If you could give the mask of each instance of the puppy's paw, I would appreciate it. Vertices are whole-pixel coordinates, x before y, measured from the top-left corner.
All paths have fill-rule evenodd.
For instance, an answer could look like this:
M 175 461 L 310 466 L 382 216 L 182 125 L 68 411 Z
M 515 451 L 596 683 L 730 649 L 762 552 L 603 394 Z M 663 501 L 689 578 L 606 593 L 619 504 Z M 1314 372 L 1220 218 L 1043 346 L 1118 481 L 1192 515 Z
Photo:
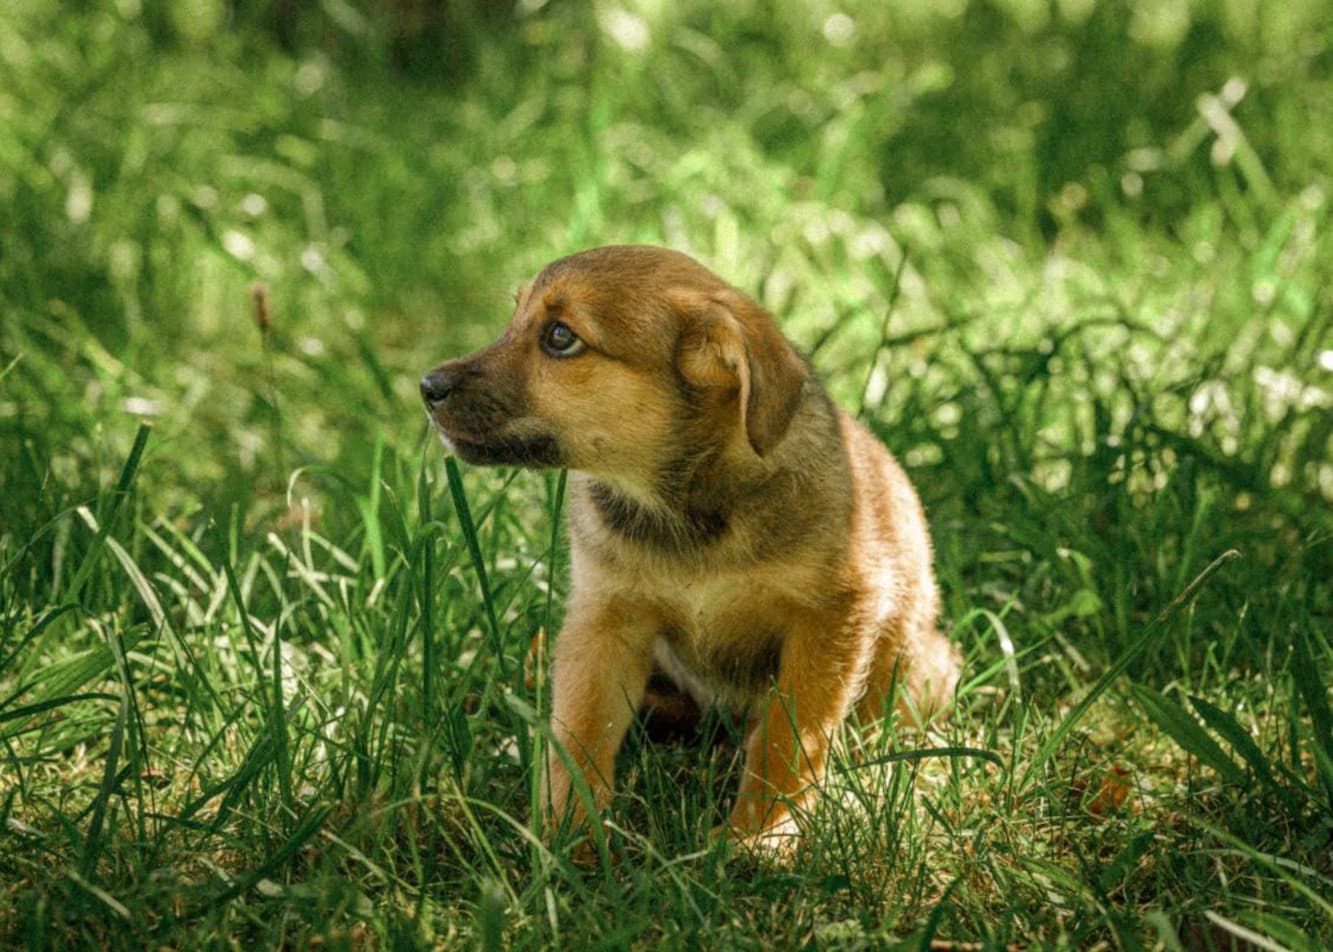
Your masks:
M 801 840 L 801 831 L 794 817 L 786 812 L 782 817 L 758 830 L 734 825 L 735 820 L 714 827 L 709 836 L 710 846 L 722 842 L 728 850 L 761 859 L 790 860 Z

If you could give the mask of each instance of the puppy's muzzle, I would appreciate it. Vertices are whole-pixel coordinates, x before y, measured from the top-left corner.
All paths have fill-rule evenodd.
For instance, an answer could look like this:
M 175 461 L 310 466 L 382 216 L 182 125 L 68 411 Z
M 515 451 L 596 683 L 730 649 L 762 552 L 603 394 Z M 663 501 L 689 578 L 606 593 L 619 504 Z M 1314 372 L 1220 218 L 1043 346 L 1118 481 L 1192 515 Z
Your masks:
M 486 374 L 473 358 L 445 362 L 427 373 L 420 380 L 420 392 L 428 417 L 447 439 L 458 436 L 477 439 L 502 427 L 515 413 L 512 399 L 506 399 L 498 387 L 486 386 Z
M 514 373 L 503 373 L 503 367 L 488 365 L 475 356 L 443 364 L 421 377 L 420 390 L 428 416 L 449 450 L 471 463 L 529 466 L 563 466 L 563 455 L 554 436 L 529 419 L 521 381 Z

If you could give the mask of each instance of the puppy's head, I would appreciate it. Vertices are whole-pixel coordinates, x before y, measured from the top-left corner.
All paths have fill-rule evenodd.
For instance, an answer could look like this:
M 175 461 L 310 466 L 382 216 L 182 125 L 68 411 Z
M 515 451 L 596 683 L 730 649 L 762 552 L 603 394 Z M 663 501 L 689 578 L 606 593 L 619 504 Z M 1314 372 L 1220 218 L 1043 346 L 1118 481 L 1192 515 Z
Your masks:
M 629 489 L 651 493 L 659 480 L 683 458 L 706 453 L 743 453 L 764 456 L 781 440 L 799 404 L 807 370 L 765 310 L 688 257 L 660 248 L 616 245 L 584 252 L 552 263 L 518 293 L 514 316 L 499 341 L 469 356 L 443 364 L 422 378 L 421 390 L 430 417 L 448 447 L 470 463 L 573 467 Z

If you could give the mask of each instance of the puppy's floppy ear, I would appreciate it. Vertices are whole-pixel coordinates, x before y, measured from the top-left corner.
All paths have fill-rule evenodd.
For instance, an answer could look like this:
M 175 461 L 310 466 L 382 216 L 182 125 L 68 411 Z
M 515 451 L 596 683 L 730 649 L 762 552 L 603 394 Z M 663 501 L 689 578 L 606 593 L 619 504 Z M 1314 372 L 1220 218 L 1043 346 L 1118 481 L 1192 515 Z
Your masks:
M 677 370 L 690 385 L 700 388 L 737 390 L 741 424 L 755 453 L 762 457 L 782 439 L 799 405 L 808 370 L 781 333 L 774 319 L 761 307 L 737 291 L 730 290 L 706 294 L 691 292 L 678 296 L 675 304 L 681 323 L 676 355 Z

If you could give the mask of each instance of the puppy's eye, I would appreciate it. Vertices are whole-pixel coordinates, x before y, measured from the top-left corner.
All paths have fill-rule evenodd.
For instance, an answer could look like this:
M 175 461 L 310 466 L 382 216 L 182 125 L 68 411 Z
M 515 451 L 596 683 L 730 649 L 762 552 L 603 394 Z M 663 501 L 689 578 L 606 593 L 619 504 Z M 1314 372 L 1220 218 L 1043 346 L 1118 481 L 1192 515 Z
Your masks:
M 566 357 L 573 356 L 583 351 L 587 345 L 565 324 L 557 321 L 549 325 L 544 332 L 542 339 L 542 346 L 545 351 L 553 356 Z

